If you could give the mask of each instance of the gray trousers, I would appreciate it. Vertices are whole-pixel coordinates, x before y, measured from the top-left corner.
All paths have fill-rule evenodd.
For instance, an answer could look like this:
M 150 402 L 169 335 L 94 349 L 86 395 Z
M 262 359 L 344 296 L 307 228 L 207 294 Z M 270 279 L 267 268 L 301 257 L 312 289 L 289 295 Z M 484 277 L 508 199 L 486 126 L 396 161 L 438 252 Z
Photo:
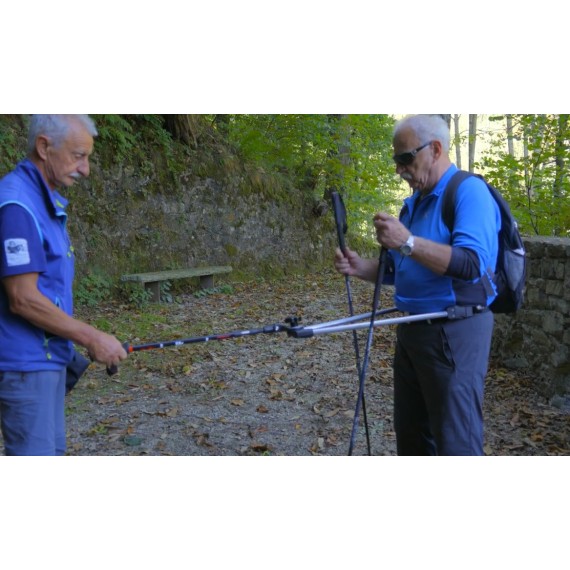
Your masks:
M 493 314 L 489 311 L 465 319 L 406 324 L 399 325 L 397 331 L 397 342 L 394 363 L 394 416 L 398 455 L 483 455 L 483 399 L 494 321 Z

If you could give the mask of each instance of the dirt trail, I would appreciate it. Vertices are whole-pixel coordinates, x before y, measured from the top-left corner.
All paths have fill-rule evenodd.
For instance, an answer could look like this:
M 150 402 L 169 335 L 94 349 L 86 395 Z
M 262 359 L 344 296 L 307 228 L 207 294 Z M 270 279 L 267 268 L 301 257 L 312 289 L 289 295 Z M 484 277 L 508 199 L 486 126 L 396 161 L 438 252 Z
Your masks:
M 289 338 L 285 333 L 274 333 L 133 354 L 121 368 L 118 375 L 110 379 L 100 367 L 93 365 L 67 399 L 69 455 L 288 455 L 348 455 L 358 388 L 352 334 L 344 333 L 304 339 Z M 299 316 L 305 325 L 347 316 L 344 280 L 332 272 L 305 277 L 289 277 L 286 282 L 234 285 L 234 293 L 210 295 L 198 298 L 189 293 L 179 296 L 176 303 L 148 308 L 139 312 L 125 306 L 83 311 L 82 318 L 112 326 L 127 322 L 137 331 L 144 329 L 144 337 L 128 339 L 134 344 L 233 331 L 284 322 L 287 316 Z M 539 396 L 530 377 L 493 367 L 488 378 L 485 404 L 486 436 L 485 452 L 489 455 L 566 455 L 570 453 L 570 415 L 567 408 L 551 406 Z M 392 360 L 395 330 L 384 327 L 375 331 L 365 395 L 372 455 L 395 455 L 395 439 L 392 421 Z M 373 287 L 355 281 L 352 285 L 356 312 L 369 312 Z M 361 420 L 354 455 L 367 454 L 365 431 Z M 362 353 L 368 331 L 358 333 Z M 392 306 L 388 290 L 381 306 Z

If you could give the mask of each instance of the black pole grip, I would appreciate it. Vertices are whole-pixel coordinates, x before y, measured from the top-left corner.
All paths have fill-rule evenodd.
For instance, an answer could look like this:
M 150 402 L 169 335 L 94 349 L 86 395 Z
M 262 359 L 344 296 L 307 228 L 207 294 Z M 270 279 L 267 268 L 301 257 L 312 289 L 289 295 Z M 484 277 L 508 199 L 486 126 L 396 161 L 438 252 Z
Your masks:
M 348 229 L 346 217 L 346 210 L 341 196 L 336 191 L 331 194 L 333 210 L 335 217 L 339 247 L 344 254 L 346 251 L 345 235 Z
M 114 365 L 110 367 L 107 367 L 107 372 L 108 376 L 112 376 L 118 373 L 118 366 Z M 124 349 L 127 353 L 128 355 L 131 351 L 131 347 L 128 342 L 127 342 L 122 345 Z

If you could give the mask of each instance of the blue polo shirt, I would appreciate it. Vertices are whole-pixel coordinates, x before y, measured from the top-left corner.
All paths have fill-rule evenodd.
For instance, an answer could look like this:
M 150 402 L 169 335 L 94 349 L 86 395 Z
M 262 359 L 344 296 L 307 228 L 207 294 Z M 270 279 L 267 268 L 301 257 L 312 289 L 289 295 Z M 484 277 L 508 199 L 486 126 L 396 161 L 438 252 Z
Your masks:
M 67 216 L 65 209 L 68 203 L 58 192 L 50 190 L 39 171 L 32 162 L 26 159 L 17 165 L 15 169 L 0 181 L 0 279 L 11 276 L 30 273 L 38 273 L 38 290 L 52 302 L 70 316 L 73 314 L 72 288 L 74 274 L 74 256 L 66 226 Z M 4 288 L 0 286 L 0 370 L 24 372 L 61 369 L 70 362 L 72 354 L 72 343 L 65 339 L 50 334 L 11 312 Z
M 405 200 L 400 219 L 413 235 L 456 248 L 468 249 L 477 256 L 479 264 L 479 274 L 475 279 L 467 280 L 438 275 L 411 258 L 402 256 L 397 249 L 390 252 L 394 263 L 395 304 L 399 310 L 418 314 L 443 311 L 452 306 L 488 306 L 496 297 L 485 288 L 481 279 L 485 273 L 490 277 L 496 266 L 498 251 L 498 233 L 501 226 L 500 211 L 494 199 L 483 181 L 475 177 L 469 177 L 459 186 L 456 197 L 454 230 L 452 236 L 442 218 L 442 207 L 444 191 L 453 174 L 459 170 L 453 164 L 445 173 L 431 193 L 422 199 L 419 190 Z

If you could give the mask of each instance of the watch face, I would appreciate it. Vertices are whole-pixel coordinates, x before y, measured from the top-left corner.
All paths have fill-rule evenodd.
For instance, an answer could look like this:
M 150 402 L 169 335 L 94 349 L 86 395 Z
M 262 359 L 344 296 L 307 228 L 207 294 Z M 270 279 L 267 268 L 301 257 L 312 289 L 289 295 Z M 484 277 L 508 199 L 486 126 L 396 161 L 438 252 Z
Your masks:
M 405 256 L 410 256 L 412 253 L 414 243 L 414 239 L 411 235 L 406 242 L 400 247 L 400 253 Z

